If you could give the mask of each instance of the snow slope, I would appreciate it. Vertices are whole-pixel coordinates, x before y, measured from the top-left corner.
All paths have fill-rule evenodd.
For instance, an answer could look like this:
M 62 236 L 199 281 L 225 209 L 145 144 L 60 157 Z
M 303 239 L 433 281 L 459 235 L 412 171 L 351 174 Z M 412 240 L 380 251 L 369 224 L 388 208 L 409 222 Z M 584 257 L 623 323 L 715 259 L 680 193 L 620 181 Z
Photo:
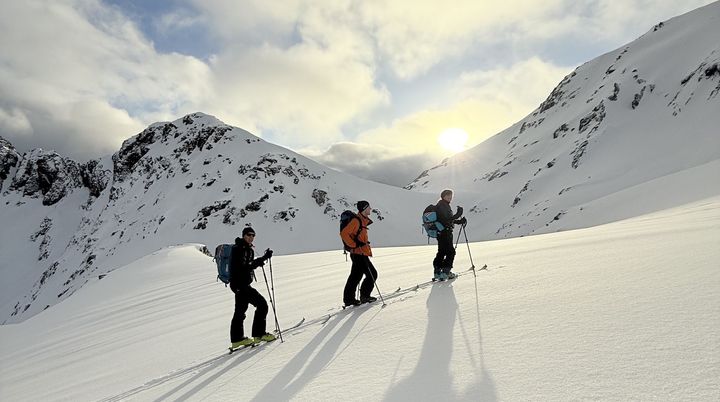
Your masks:
M 573 229 L 625 218 L 629 206 L 636 214 L 653 212 L 720 193 L 720 59 L 720 2 L 716 2 L 656 25 L 637 40 L 582 65 L 562 80 L 543 103 L 527 117 L 474 148 L 454 156 L 422 174 L 405 188 L 436 192 L 450 185 L 461 194 L 468 191 L 481 195 L 466 205 L 475 239 L 503 238 Z M 673 190 L 660 196 L 655 192 L 633 191 L 645 183 L 662 181 L 679 174 L 687 177 L 682 196 Z M 609 209 L 597 213 L 598 199 L 617 201 L 601 203 Z M 623 192 L 627 197 L 614 197 Z
M 349 266 L 338 251 L 279 256 L 272 259 L 280 323 L 286 327 L 305 317 L 305 326 L 284 334 L 285 340 L 228 356 L 225 351 L 233 305 L 231 293 L 214 280 L 214 265 L 194 244 L 161 249 L 90 283 L 60 304 L 21 323 L 0 326 L 0 400 L 140 400 L 389 400 L 663 400 L 717 400 L 720 390 L 720 196 L 672 209 L 589 229 L 470 244 L 475 266 L 489 265 L 487 270 L 465 273 L 454 282 L 413 287 L 430 277 L 434 246 L 378 248 L 374 259 L 388 306 L 368 305 L 343 311 L 337 308 Z M 464 271 L 471 265 L 466 245 L 460 245 L 455 271 Z M 273 245 L 275 240 L 261 234 L 256 241 L 260 248 Z M 254 285 L 266 292 L 262 280 Z M 379 224 L 376 233 L 388 230 Z

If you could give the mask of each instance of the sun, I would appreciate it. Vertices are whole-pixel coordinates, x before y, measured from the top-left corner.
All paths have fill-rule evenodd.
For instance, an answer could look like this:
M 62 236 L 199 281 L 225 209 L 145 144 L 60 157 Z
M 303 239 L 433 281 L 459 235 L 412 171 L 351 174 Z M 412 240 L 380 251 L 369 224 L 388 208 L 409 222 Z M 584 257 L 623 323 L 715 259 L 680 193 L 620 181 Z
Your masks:
M 438 143 L 445 149 L 452 152 L 460 152 L 465 150 L 465 145 L 469 137 L 468 133 L 464 130 L 460 128 L 448 128 L 439 134 L 438 139 Z

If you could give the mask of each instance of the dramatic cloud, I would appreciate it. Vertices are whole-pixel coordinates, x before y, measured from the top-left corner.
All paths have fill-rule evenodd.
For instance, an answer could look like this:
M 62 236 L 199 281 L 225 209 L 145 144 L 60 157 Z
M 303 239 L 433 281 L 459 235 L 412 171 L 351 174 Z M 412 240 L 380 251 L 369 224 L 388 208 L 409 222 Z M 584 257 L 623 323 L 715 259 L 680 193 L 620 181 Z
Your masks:
M 52 147 L 71 156 L 82 158 L 117 149 L 122 140 L 140 131 L 152 120 L 173 118 L 190 98 L 206 96 L 208 67 L 194 58 L 175 54 L 161 55 L 154 51 L 151 44 L 121 14 L 94 1 L 60 2 L 51 6 L 44 2 L 7 2 L 0 17 L 0 45 L 3 50 L 0 59 L 0 108 L 25 116 L 30 126 L 21 136 L 11 130 L 7 136 L 20 147 Z
M 346 173 L 378 182 L 396 186 L 401 186 L 409 183 L 417 177 L 419 173 L 434 161 L 433 156 L 423 153 L 407 155 L 397 154 L 399 150 L 376 144 L 361 144 L 345 142 L 333 144 L 327 151 L 320 153 L 309 151 L 304 151 L 308 156 L 325 165 Z
M 315 159 L 338 169 L 363 177 L 373 178 L 388 184 L 405 185 L 415 178 L 421 171 L 439 163 L 441 159 L 450 155 L 449 151 L 442 149 L 437 141 L 441 132 L 449 128 L 462 128 L 470 134 L 468 146 L 474 146 L 509 126 L 508 122 L 516 122 L 534 110 L 539 104 L 571 69 L 557 66 L 533 58 L 507 68 L 470 72 L 461 76 L 447 91 L 455 96 L 441 96 L 456 101 L 443 108 L 422 111 L 394 120 L 390 125 L 378 127 L 359 134 L 353 143 L 336 144 L 323 153 L 314 154 Z M 388 175 L 388 172 L 396 169 L 397 174 Z
M 72 157 L 86 159 L 115 151 L 121 141 L 156 121 L 168 120 L 200 110 L 292 149 L 324 149 L 312 155 L 340 169 L 398 185 L 448 155 L 436 145 L 437 134 L 448 127 L 461 127 L 469 133 L 471 146 L 515 123 L 539 104 L 563 76 L 579 64 L 637 37 L 660 21 L 710 2 L 706 1 L 637 0 L 623 3 L 609 0 L 551 0 L 542 4 L 529 0 L 512 0 L 501 3 L 471 1 L 339 1 L 183 0 L 176 2 L 129 2 L 109 0 L 5 1 L 0 20 L 0 133 L 21 149 L 34 147 L 53 148 Z M 347 162 L 354 149 L 373 163 Z

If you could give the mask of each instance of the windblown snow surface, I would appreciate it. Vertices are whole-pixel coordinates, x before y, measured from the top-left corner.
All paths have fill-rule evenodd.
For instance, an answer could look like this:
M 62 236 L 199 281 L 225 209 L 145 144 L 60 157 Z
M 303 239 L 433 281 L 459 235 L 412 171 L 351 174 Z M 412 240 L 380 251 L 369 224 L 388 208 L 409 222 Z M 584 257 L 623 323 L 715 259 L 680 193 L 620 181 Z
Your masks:
M 597 227 L 529 237 L 459 245 L 455 271 L 463 274 L 455 281 L 423 285 L 430 276 L 435 246 L 382 248 L 376 245 L 374 262 L 379 272 L 379 286 L 386 302 L 340 310 L 342 288 L 350 267 L 340 251 L 281 256 L 272 259 L 274 284 L 280 325 L 287 328 L 305 317 L 303 326 L 283 333 L 284 340 L 227 355 L 233 300 L 231 292 L 215 280 L 215 265 L 196 243 L 161 249 L 86 285 L 69 299 L 21 323 L 0 326 L 0 399 L 4 401 L 165 400 L 219 401 L 336 400 L 438 401 L 591 400 L 718 400 L 720 390 L 720 197 Z M 272 235 L 259 233 L 257 248 L 273 247 Z M 268 295 L 261 270 L 255 286 Z M 252 307 L 245 322 L 247 332 L 252 318 Z M 270 312 L 268 330 L 275 326 Z M 469 251 L 477 270 L 473 275 Z

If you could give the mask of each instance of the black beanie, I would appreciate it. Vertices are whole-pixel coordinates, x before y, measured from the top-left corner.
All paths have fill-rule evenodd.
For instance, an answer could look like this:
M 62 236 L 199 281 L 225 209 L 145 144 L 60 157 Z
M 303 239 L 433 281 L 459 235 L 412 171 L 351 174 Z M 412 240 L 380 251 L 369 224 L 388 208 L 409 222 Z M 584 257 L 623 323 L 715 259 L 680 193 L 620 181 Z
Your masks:
M 244 236 L 250 233 L 255 234 L 255 232 L 253 228 L 248 226 L 243 229 L 242 234 Z
M 361 212 L 366 209 L 370 205 L 368 201 L 366 201 L 362 200 L 357 203 L 357 207 L 359 212 Z

